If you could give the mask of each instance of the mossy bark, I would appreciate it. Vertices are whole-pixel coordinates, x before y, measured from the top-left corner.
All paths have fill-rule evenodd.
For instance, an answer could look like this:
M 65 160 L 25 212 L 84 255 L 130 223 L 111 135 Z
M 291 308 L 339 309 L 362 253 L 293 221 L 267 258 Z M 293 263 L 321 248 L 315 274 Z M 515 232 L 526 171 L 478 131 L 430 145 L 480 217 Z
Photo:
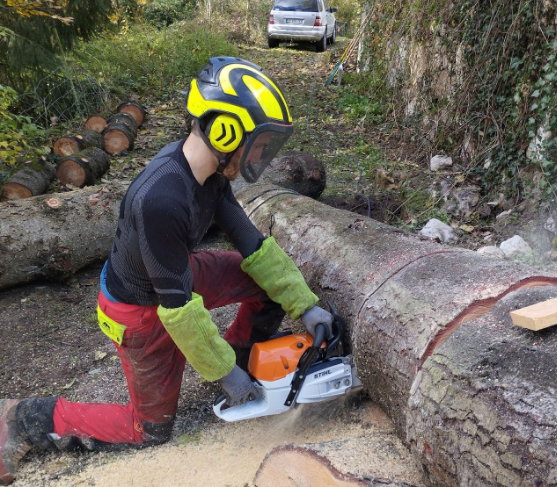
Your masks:
M 85 130 L 83 133 L 74 135 L 68 135 L 58 138 L 53 145 L 53 152 L 57 155 L 63 157 L 70 156 L 90 147 L 95 147 L 99 149 L 104 149 L 104 140 L 102 136 L 98 131 L 92 130 Z
M 101 149 L 94 147 L 90 147 L 81 152 L 64 158 L 59 164 L 56 171 L 56 177 L 64 184 L 71 184 L 78 187 L 82 187 L 86 185 L 91 185 L 98 181 L 102 175 L 108 171 L 110 164 L 110 159 L 107 153 Z
M 0 201 L 14 200 L 33 196 L 41 194 L 47 190 L 55 175 L 55 170 L 52 164 L 43 157 L 33 162 L 30 161 L 22 164 L 14 171 L 12 176 L 7 179 L 2 188 Z

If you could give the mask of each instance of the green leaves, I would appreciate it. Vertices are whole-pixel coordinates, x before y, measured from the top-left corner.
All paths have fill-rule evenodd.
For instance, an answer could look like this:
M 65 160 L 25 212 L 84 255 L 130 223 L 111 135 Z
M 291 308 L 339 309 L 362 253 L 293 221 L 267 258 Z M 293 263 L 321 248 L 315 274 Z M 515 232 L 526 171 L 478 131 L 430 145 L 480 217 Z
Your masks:
M 42 133 L 41 129 L 31 122 L 29 117 L 15 114 L 10 111 L 10 107 L 16 102 L 17 94 L 13 88 L 0 85 L 0 166 L 4 165 L 13 166 L 21 157 L 24 153 L 28 155 L 30 153 L 37 155 L 43 151 L 34 149 L 32 144 L 37 137 Z

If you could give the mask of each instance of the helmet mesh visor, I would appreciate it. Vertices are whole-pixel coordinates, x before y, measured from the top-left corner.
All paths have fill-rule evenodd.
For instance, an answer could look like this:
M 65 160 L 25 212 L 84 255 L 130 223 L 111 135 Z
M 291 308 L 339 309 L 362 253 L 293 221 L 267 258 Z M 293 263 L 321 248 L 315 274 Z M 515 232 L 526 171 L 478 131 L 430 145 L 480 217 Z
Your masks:
M 290 133 L 281 133 L 270 130 L 268 131 L 263 131 L 253 135 L 247 142 L 240 166 L 243 177 L 249 182 L 255 182 L 260 176 L 290 136 Z

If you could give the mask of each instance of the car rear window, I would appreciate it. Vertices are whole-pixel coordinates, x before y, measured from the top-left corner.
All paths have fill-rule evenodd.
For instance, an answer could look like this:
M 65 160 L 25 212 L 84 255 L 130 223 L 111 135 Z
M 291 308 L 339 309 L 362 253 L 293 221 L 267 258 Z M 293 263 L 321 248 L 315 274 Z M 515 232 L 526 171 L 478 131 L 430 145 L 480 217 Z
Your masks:
M 276 0 L 273 9 L 283 11 L 291 11 L 314 12 L 318 12 L 318 5 L 317 0 Z

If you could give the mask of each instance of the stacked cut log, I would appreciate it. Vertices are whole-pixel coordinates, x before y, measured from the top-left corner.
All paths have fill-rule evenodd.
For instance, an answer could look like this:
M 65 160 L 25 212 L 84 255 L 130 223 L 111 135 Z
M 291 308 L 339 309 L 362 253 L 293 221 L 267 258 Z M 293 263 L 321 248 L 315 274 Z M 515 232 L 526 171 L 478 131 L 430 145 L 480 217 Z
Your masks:
M 1 201 L 15 200 L 35 196 L 41 194 L 47 190 L 55 175 L 55 170 L 52 164 L 43 156 L 34 162 L 28 161 L 21 164 L 7 180 L 2 187 Z
M 117 109 L 118 112 L 131 114 L 136 122 L 138 128 L 142 125 L 146 115 L 146 111 L 144 107 L 140 104 L 134 100 L 126 100 L 119 105 Z
M 88 117 L 84 124 L 85 130 L 93 130 L 100 133 L 106 128 L 107 124 L 107 119 L 113 114 L 110 112 L 102 112 L 104 113 L 95 114 Z
M 146 110 L 141 104 L 134 100 L 129 99 L 122 102 L 117 108 L 117 113 L 127 113 L 131 114 L 135 121 L 138 129 L 143 123 L 146 116 Z M 114 113 L 109 112 L 102 112 L 104 113 L 95 114 L 88 117 L 84 124 L 85 128 L 88 130 L 94 130 L 101 133 L 106 129 L 109 120 Z
M 427 485 L 454 487 L 463 485 L 508 486 L 557 485 L 557 373 L 557 328 L 537 332 L 514 327 L 508 312 L 557 296 L 557 275 L 514 262 L 484 257 L 470 251 L 439 245 L 361 216 L 328 207 L 317 202 L 268 185 L 254 185 L 245 188 L 236 195 L 251 219 L 263 233 L 272 225 L 273 236 L 293 258 L 312 288 L 323 300 L 330 299 L 344 315 L 349 325 L 349 343 L 363 387 L 392 419 L 398 432 L 422 467 Z
M 68 135 L 58 138 L 53 145 L 53 152 L 60 157 L 66 157 L 80 152 L 89 147 L 95 147 L 99 149 L 104 149 L 104 138 L 100 133 L 94 130 L 85 130 L 83 133 L 74 135 Z
M 127 112 L 120 112 L 113 115 L 107 120 L 107 125 L 102 134 L 104 139 L 105 149 L 109 154 L 116 154 L 133 149 L 133 145 L 137 134 L 137 124 L 133 115 Z
M 90 147 L 80 152 L 63 158 L 60 162 L 56 170 L 56 176 L 60 181 L 64 185 L 70 184 L 77 187 L 81 187 L 94 184 L 109 168 L 110 162 L 108 154 L 101 149 L 94 147 Z

